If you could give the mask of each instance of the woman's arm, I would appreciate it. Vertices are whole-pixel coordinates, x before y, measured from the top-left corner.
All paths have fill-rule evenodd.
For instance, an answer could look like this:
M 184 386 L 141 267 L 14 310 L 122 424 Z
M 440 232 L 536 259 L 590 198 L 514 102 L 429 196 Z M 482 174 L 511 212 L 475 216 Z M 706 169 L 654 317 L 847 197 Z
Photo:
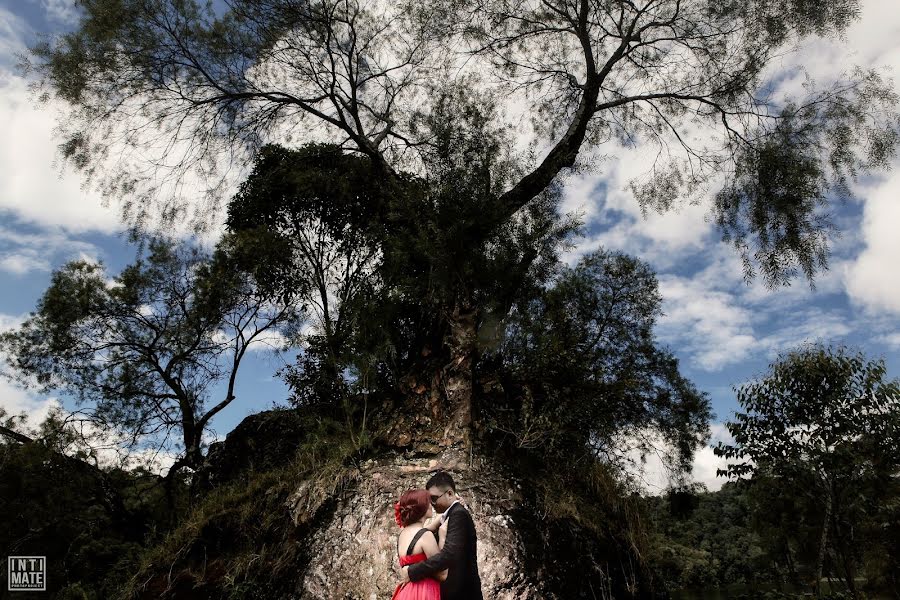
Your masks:
M 440 548 L 437 539 L 433 533 L 430 536 L 427 532 L 420 539 L 417 546 L 421 546 L 421 552 L 425 553 L 427 558 L 430 558 L 440 552 Z M 432 575 L 436 579 L 439 581 L 445 581 L 449 570 L 443 570 Z
M 424 525 L 426 528 L 433 532 L 437 532 L 441 525 L 441 521 L 440 514 L 435 513 L 434 516 L 427 520 Z

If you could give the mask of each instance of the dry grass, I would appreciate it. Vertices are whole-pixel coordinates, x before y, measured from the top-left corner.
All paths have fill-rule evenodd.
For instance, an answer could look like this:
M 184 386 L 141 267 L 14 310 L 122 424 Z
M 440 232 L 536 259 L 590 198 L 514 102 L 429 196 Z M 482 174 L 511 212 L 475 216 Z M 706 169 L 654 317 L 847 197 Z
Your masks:
M 274 585 L 285 585 L 298 575 L 303 551 L 303 526 L 314 520 L 318 512 L 333 498 L 351 485 L 358 475 L 356 461 L 361 455 L 361 449 L 346 436 L 342 426 L 332 421 L 317 420 L 311 424 L 306 439 L 290 462 L 275 470 L 250 473 L 238 480 L 214 489 L 193 508 L 182 523 L 160 543 L 144 553 L 139 571 L 123 589 L 121 599 L 168 597 L 187 593 L 193 597 L 242 598 L 271 597 Z M 303 489 L 305 504 L 289 501 Z

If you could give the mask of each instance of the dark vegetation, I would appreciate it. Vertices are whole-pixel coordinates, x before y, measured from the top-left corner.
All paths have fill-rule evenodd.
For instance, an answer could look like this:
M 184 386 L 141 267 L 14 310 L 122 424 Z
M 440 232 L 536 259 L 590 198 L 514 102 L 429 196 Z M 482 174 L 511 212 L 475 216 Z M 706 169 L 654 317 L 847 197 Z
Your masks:
M 305 537 L 330 516 L 336 497 L 352 487 L 364 460 L 392 450 L 385 434 L 390 428 L 377 415 L 392 413 L 390 399 L 370 399 L 371 446 L 354 445 L 339 405 L 267 411 L 247 418 L 224 442 L 213 445 L 206 464 L 197 472 L 193 499 L 186 485 L 180 486 L 179 512 L 173 512 L 161 479 L 147 472 L 97 468 L 53 450 L 49 441 L 2 445 L 0 504 L 7 515 L 1 544 L 13 550 L 39 547 L 48 554 L 52 589 L 58 598 L 161 597 L 218 598 L 271 598 L 287 595 L 303 576 Z M 532 482 L 523 504 L 512 514 L 528 547 L 528 567 L 540 571 L 542 579 L 567 597 L 581 597 L 584 582 L 569 577 L 572 553 L 609 572 L 634 560 L 630 577 L 611 577 L 607 590 L 614 597 L 661 595 L 664 590 L 705 589 L 746 584 L 749 589 L 773 589 L 765 597 L 791 597 L 800 591 L 813 592 L 824 515 L 819 497 L 802 493 L 806 481 L 789 482 L 763 474 L 728 483 L 717 493 L 684 487 L 656 497 L 641 497 L 603 464 L 577 470 L 545 469 L 538 458 L 512 451 L 502 460 Z M 871 481 L 843 495 L 822 573 L 835 581 L 821 597 L 892 597 L 897 594 L 900 481 L 894 478 Z M 312 490 L 294 522 L 289 516 L 290 495 L 306 485 Z M 854 556 L 856 581 L 853 593 L 842 583 L 847 552 Z M 763 597 L 757 590 L 746 597 Z
M 743 593 L 759 597 L 767 590 L 781 590 L 786 598 L 801 594 L 815 595 L 819 536 L 822 529 L 823 515 L 807 501 L 787 492 L 781 482 L 763 478 L 728 483 L 718 492 L 692 491 L 671 492 L 662 496 L 644 499 L 652 538 L 650 560 L 653 571 L 669 589 L 698 590 L 733 586 L 757 591 Z M 823 575 L 831 581 L 829 591 L 821 590 L 821 597 L 856 597 L 897 598 L 897 559 L 898 495 L 900 491 L 896 482 L 878 492 L 881 498 L 889 497 L 868 513 L 859 513 L 852 521 L 844 519 L 843 525 L 858 528 L 851 552 L 857 557 L 854 590 L 842 580 L 844 568 L 841 562 L 841 552 L 847 552 L 848 548 L 829 550 Z

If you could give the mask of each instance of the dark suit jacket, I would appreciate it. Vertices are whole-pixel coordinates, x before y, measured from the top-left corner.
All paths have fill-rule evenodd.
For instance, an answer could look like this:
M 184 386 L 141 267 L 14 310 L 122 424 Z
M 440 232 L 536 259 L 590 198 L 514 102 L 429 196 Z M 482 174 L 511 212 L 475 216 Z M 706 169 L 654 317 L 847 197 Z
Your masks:
M 473 520 L 467 509 L 461 504 L 456 504 L 450 509 L 447 533 L 443 549 L 437 554 L 425 561 L 411 565 L 407 570 L 411 581 L 418 581 L 449 568 L 447 579 L 441 583 L 441 600 L 483 600 L 480 580 L 477 563 L 477 538 Z

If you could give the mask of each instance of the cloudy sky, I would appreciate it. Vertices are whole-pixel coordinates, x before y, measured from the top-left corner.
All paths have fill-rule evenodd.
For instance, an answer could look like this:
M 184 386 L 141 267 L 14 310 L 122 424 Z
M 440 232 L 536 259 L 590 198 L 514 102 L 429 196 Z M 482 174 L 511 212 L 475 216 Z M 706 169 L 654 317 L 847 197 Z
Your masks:
M 808 340 L 859 346 L 869 357 L 885 357 L 891 376 L 900 376 L 900 239 L 900 161 L 891 172 L 856 183 L 856 199 L 838 207 L 835 216 L 843 235 L 834 241 L 831 269 L 817 279 L 814 292 L 804 281 L 772 292 L 759 283 L 745 284 L 736 254 L 720 240 L 708 218 L 708 204 L 689 205 L 663 215 L 651 214 L 645 219 L 624 184 L 642 169 L 640 152 L 615 151 L 616 160 L 604 163 L 601 173 L 569 182 L 565 209 L 583 212 L 589 233 L 569 260 L 601 245 L 624 250 L 649 261 L 658 272 L 665 312 L 657 331 L 660 340 L 676 352 L 686 373 L 711 397 L 716 415 L 712 428 L 714 439 L 725 434 L 722 424 L 737 407 L 731 387 L 761 373 L 776 354 Z M 135 256 L 121 236 L 116 207 L 108 207 L 73 173 L 61 173 L 57 162 L 53 110 L 35 107 L 25 82 L 15 73 L 16 56 L 43 33 L 65 30 L 78 18 L 72 0 L 0 0 L 0 231 L 0 329 L 13 327 L 24 319 L 46 287 L 52 270 L 77 257 L 100 260 L 115 272 Z M 812 40 L 782 64 L 785 73 L 796 73 L 795 66 L 801 63 L 815 80 L 826 81 L 851 65 L 884 67 L 892 77 L 900 71 L 900 8 L 895 0 L 863 0 L 863 16 L 842 42 Z M 240 375 L 237 401 L 213 421 L 215 433 L 222 437 L 245 416 L 285 397 L 285 388 L 272 374 L 280 359 L 258 352 Z M 57 399 L 37 397 L 0 380 L 0 405 L 10 413 L 27 412 L 36 422 Z M 722 483 L 714 478 L 717 461 L 708 448 L 698 454 L 694 477 L 716 490 Z M 651 463 L 646 478 L 650 486 L 664 486 L 663 475 Z M 785 76 L 782 86 L 797 85 L 799 77 Z

